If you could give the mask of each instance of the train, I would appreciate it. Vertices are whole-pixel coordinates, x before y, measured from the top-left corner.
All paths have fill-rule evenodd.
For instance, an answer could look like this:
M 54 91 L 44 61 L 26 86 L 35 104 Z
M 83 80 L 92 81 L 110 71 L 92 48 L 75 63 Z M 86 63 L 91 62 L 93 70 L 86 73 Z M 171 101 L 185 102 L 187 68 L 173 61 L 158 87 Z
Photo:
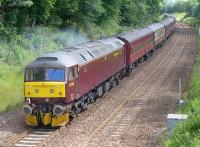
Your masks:
M 124 77 L 129 76 L 133 69 L 138 66 L 138 64 L 148 59 L 156 49 L 160 47 L 163 42 L 171 36 L 175 29 L 176 18 L 172 17 L 168 17 L 163 20 L 149 25 L 144 28 L 137 29 L 108 38 L 92 41 L 75 46 L 48 53 L 38 57 L 32 62 L 26 66 L 24 76 L 24 91 L 25 103 L 23 107 L 23 110 L 25 114 L 25 123 L 30 126 L 46 126 L 57 127 L 62 126 L 68 123 L 71 117 L 74 117 L 81 112 L 86 109 L 88 105 L 95 102 L 97 98 L 102 96 L 111 89 L 120 83 L 120 82 Z

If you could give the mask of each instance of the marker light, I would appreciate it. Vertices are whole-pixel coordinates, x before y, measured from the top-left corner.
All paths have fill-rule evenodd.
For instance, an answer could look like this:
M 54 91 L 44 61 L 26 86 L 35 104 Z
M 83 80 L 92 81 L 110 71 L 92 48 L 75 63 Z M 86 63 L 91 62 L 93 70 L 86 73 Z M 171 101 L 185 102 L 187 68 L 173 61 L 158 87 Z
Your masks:
M 50 93 L 54 93 L 54 89 L 50 89 Z
M 35 93 L 39 93 L 39 89 L 35 89 Z

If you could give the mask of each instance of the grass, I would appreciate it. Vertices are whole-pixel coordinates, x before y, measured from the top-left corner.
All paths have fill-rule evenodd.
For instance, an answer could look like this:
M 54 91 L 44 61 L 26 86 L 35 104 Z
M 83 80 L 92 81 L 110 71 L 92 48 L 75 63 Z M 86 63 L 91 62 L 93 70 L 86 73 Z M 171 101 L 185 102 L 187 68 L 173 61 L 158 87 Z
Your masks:
M 174 147 L 178 146 L 185 147 L 196 147 L 200 146 L 200 37 L 199 35 L 197 36 L 198 40 L 198 53 L 196 58 L 196 62 L 193 68 L 193 73 L 191 79 L 189 83 L 187 99 L 187 103 L 186 105 L 182 107 L 181 111 L 189 116 L 187 120 L 182 123 L 181 123 L 176 127 L 172 136 L 165 142 L 164 146 L 169 147 Z
M 0 106 L 0 112 L 4 111 L 8 111 L 17 106 L 21 105 L 23 100 L 23 72 L 21 67 L 10 66 L 5 64 L 0 63 L 0 69 L 4 69 L 2 70 L 0 70 L 0 101 L 1 105 Z

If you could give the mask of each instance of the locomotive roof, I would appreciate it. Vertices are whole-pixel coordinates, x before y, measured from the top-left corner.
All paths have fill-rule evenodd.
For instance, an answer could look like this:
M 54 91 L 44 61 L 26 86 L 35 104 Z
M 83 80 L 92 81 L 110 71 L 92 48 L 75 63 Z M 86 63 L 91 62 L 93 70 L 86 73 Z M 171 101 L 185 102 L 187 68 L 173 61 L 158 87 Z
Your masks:
M 48 53 L 44 55 L 39 57 L 27 66 L 27 68 L 44 67 L 64 67 L 72 65 L 70 66 L 72 66 L 76 64 L 76 62 L 69 56 L 64 52 L 62 51 L 57 51 L 49 53 Z M 67 58 L 67 63 L 66 61 Z
M 146 26 L 155 32 L 165 27 L 164 26 L 164 25 L 160 23 L 156 23 Z
M 168 18 L 160 22 L 161 23 L 165 25 L 166 26 L 167 26 L 175 21 L 174 20 L 173 18 Z
M 87 62 L 95 59 L 105 55 L 116 50 L 118 50 L 122 48 L 124 44 L 121 40 L 118 39 L 113 37 L 113 38 L 104 39 L 91 42 L 88 42 L 74 47 L 66 48 L 62 50 L 49 53 L 46 54 L 37 58 L 37 59 L 28 65 L 27 68 L 44 67 L 70 67 L 79 64 L 83 64 Z
M 111 38 L 103 39 L 91 42 L 88 42 L 74 48 L 79 48 L 76 50 L 71 52 L 69 56 L 70 56 L 78 62 L 78 64 L 83 64 L 91 60 L 96 59 L 100 57 L 110 53 L 114 51 L 122 48 L 124 44 L 121 40 L 118 39 L 113 37 L 114 38 Z M 83 59 L 85 60 L 82 60 Z
M 119 38 L 123 38 L 127 40 L 128 42 L 132 42 L 142 38 L 153 33 L 154 32 L 150 29 L 148 28 L 145 28 L 141 29 L 137 29 L 126 33 L 119 36 Z

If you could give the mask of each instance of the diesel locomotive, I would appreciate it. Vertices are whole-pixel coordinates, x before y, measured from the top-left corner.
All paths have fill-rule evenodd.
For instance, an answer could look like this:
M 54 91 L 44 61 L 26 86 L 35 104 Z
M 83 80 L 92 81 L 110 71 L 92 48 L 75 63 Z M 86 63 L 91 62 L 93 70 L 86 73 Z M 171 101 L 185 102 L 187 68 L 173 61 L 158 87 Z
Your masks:
M 169 17 L 159 23 L 155 23 L 141 29 L 137 29 L 114 37 L 89 42 L 76 46 L 49 53 L 39 57 L 28 65 L 25 67 L 24 84 L 25 103 L 23 110 L 25 113 L 25 121 L 27 125 L 34 126 L 38 126 L 42 125 L 45 126 L 49 125 L 53 127 L 65 125 L 69 120 L 69 116 L 75 116 L 83 110 L 85 110 L 89 104 L 95 102 L 96 99 L 101 96 L 119 83 L 124 77 L 129 75 L 133 69 L 141 62 L 151 56 L 155 49 L 159 47 L 162 43 L 165 40 L 172 34 L 175 28 L 176 19 L 172 17 Z

